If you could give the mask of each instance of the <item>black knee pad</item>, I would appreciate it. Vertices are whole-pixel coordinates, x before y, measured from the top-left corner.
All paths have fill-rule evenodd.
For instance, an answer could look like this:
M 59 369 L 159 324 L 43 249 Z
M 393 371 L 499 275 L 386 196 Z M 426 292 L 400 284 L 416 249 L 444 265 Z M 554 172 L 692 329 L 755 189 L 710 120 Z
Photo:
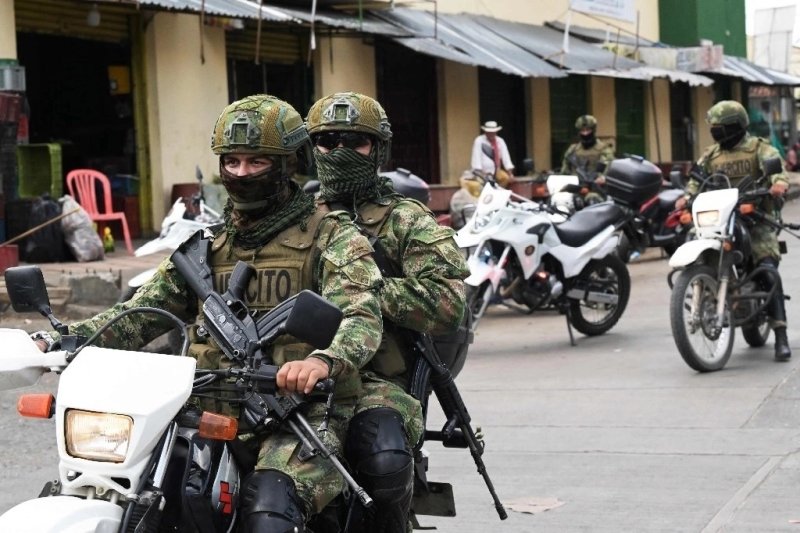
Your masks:
M 303 506 L 297 494 L 293 480 L 287 475 L 275 470 L 256 470 L 245 479 L 242 490 L 242 501 L 241 505 L 244 530 L 250 532 L 273 531 L 280 532 L 293 531 L 295 527 L 300 532 L 304 531 L 304 519 Z
M 778 261 L 771 257 L 768 257 L 761 260 L 757 266 L 763 269 L 762 280 L 768 288 L 771 287 L 777 283 L 780 288 L 781 278 L 778 269 Z
M 373 408 L 358 414 L 350 422 L 345 448 L 348 461 L 353 469 L 355 476 L 378 505 L 407 501 L 413 486 L 413 459 L 407 440 L 401 415 L 396 410 L 388 408 Z

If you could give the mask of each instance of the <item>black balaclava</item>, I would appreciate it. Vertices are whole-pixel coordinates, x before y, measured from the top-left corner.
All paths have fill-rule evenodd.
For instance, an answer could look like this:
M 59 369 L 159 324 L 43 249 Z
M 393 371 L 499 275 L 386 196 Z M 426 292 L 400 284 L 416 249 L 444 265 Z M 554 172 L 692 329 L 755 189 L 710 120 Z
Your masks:
M 581 145 L 586 149 L 590 148 L 595 145 L 596 141 L 595 131 L 591 130 L 589 134 L 579 134 Z
M 733 124 L 719 125 L 711 125 L 710 132 L 712 137 L 723 149 L 728 150 L 732 148 L 738 144 L 746 134 L 746 129 L 741 127 L 737 122 Z
M 313 200 L 300 189 L 289 177 L 296 168 L 296 156 L 269 157 L 276 162 L 271 169 L 244 176 L 236 176 L 226 170 L 220 157 L 220 174 L 222 183 L 229 195 L 223 213 L 227 234 L 232 237 L 235 244 L 245 249 L 256 249 L 262 247 L 278 233 L 295 223 L 304 221 L 314 210 Z

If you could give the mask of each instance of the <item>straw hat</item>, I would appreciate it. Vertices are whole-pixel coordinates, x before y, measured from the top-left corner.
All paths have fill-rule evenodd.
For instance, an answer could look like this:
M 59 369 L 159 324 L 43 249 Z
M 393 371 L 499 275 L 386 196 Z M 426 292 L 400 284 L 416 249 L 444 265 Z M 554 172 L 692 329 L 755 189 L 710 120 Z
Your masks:
M 496 132 L 501 130 L 503 126 L 499 126 L 496 121 L 487 121 L 481 127 L 481 129 L 485 132 Z

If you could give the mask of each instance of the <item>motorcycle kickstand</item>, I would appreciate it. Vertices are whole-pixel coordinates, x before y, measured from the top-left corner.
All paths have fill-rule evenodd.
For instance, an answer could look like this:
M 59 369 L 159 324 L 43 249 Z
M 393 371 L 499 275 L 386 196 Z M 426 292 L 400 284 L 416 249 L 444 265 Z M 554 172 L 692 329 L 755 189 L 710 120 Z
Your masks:
M 571 324 L 571 312 L 569 307 L 567 307 L 565 314 L 570 341 L 571 346 L 576 346 L 576 344 Z

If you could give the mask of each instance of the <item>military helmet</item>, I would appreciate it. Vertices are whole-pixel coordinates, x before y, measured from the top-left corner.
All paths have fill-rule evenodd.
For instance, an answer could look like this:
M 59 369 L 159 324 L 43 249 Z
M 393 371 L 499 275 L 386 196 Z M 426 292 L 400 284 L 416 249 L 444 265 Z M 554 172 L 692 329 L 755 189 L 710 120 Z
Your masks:
M 271 95 L 257 94 L 235 101 L 224 108 L 215 125 L 211 142 L 212 151 L 216 154 L 221 155 L 235 152 L 286 155 L 295 153 L 309 138 L 301 116 L 290 104 Z
M 595 117 L 591 115 L 586 114 L 586 115 L 579 116 L 575 123 L 575 129 L 580 130 L 585 128 L 589 128 L 596 131 L 597 125 L 597 121 Z
M 749 120 L 747 112 L 743 106 L 739 102 L 731 100 L 723 100 L 713 105 L 708 111 L 706 116 L 706 120 L 709 125 L 736 125 L 740 129 L 745 129 L 749 124 Z
M 306 118 L 306 127 L 310 135 L 327 131 L 355 131 L 373 135 L 380 141 L 388 142 L 392 135 L 387 115 L 381 105 L 375 100 L 365 95 L 353 92 L 343 92 L 329 95 L 319 100 L 311 107 Z

